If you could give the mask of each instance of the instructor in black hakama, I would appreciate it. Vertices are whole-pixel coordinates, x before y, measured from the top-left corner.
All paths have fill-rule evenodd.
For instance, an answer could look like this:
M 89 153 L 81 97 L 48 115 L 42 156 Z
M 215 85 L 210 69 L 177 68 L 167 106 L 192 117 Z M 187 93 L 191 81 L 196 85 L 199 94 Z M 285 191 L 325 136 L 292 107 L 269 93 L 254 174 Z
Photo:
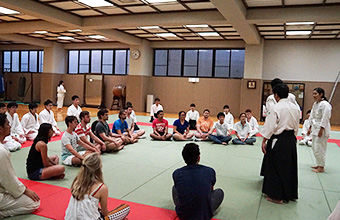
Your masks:
M 276 203 L 280 204 L 285 201 L 294 200 L 298 199 L 298 184 L 297 161 L 296 136 L 299 128 L 300 109 L 287 99 L 289 91 L 289 88 L 284 84 L 278 84 L 273 89 L 274 96 L 277 102 L 267 116 L 266 121 L 261 131 L 262 137 L 263 135 L 262 150 L 266 158 L 263 163 L 264 169 L 263 170 L 264 178 L 262 192 L 267 195 L 267 200 Z

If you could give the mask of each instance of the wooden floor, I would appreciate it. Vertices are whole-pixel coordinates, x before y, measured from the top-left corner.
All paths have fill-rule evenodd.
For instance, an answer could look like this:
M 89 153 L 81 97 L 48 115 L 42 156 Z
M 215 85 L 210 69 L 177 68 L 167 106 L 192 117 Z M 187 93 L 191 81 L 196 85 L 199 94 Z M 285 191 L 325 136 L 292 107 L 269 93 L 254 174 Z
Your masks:
M 59 121 L 63 121 L 67 115 L 67 108 L 69 107 L 63 107 L 61 112 L 59 112 L 58 113 L 56 105 L 55 107 L 54 105 L 52 111 L 54 112 L 56 121 L 59 122 Z M 28 105 L 19 104 L 19 106 L 17 112 L 19 116 L 20 120 L 22 116 L 28 112 Z M 97 117 L 98 108 L 82 107 L 82 110 L 85 110 L 90 112 L 91 117 Z M 164 117 L 169 118 L 177 118 L 179 114 L 173 113 L 165 113 Z M 336 131 L 340 131 L 340 126 L 336 125 L 332 125 L 334 126 L 331 126 L 331 130 Z M 147 116 L 151 114 L 150 113 L 144 112 L 136 112 L 137 115 Z M 109 110 L 109 114 L 118 114 L 119 110 Z M 44 104 L 43 106 L 42 104 L 38 106 L 38 115 L 40 111 L 44 109 Z M 217 121 L 216 117 L 211 117 L 213 121 Z M 264 124 L 264 122 L 259 122 L 260 126 Z M 239 121 L 237 120 L 239 119 L 235 118 L 235 122 Z M 302 128 L 302 125 L 300 125 L 300 128 Z

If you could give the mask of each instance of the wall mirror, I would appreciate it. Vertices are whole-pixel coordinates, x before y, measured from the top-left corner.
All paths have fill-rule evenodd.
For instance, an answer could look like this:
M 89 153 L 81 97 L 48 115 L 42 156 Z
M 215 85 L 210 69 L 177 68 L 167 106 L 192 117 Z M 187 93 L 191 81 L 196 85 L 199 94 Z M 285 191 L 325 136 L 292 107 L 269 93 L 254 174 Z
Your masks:
M 84 81 L 84 105 L 86 106 L 93 107 L 97 107 L 101 105 L 103 98 L 103 75 L 101 74 L 85 74 Z

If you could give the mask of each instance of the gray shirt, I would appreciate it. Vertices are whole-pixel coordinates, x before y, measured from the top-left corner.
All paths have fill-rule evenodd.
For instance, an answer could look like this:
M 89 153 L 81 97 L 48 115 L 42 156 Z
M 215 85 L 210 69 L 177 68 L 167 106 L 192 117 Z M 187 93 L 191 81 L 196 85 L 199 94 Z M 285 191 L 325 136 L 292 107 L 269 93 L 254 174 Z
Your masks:
M 109 136 L 110 130 L 110 129 L 107 123 L 105 121 L 105 125 L 103 122 L 99 121 L 96 126 L 95 131 L 95 133 L 100 140 L 105 141 L 101 138 L 100 134 L 103 133 L 105 133 L 106 136 Z

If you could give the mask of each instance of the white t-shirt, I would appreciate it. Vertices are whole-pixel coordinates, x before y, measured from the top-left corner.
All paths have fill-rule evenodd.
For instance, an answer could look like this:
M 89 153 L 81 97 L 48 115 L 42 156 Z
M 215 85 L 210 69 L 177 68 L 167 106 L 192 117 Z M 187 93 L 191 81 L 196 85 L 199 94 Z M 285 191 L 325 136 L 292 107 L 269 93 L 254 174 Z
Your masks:
M 228 124 L 225 123 L 221 124 L 219 120 L 218 122 L 215 122 L 213 128 L 216 129 L 216 135 L 219 136 L 228 136 L 228 131 L 229 129 Z
M 130 129 L 132 129 L 132 125 L 134 122 L 135 124 L 134 119 L 131 115 L 132 115 L 131 113 L 129 118 L 128 115 L 125 120 L 127 122 L 129 130 Z
M 250 126 L 247 122 L 243 125 L 242 126 L 241 121 L 240 121 L 236 123 L 235 124 L 234 129 L 237 133 L 238 136 L 243 139 L 243 138 L 248 137 L 246 136 L 250 133 L 251 129 Z

